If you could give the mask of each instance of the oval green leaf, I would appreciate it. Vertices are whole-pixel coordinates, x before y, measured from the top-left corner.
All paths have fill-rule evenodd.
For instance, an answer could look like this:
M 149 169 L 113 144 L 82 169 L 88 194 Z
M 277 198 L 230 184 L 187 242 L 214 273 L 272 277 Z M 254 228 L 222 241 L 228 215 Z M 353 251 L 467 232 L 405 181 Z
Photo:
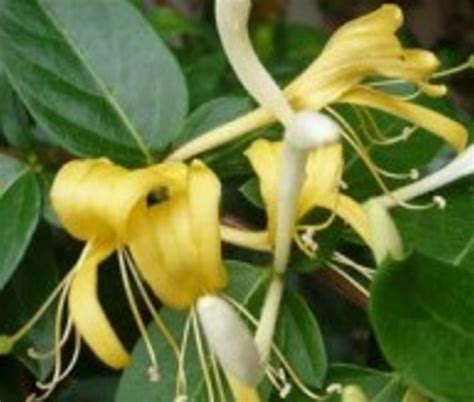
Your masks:
M 414 254 L 400 265 L 384 267 L 375 279 L 371 292 L 370 315 L 380 345 L 387 359 L 407 382 L 428 395 L 455 402 L 472 402 L 474 398 L 474 385 L 472 374 L 474 370 L 474 289 L 474 273 L 461 267 L 451 266 L 418 254 Z
M 26 166 L 11 158 L 0 155 L 0 243 L 2 248 L 0 254 L 0 291 L 4 287 L 18 266 L 29 244 L 36 227 L 40 215 L 41 197 L 35 174 Z
M 187 92 L 183 76 L 175 59 L 135 7 L 125 0 L 0 0 L 0 29 L 1 49 L 7 75 L 34 117 L 60 144 L 75 154 L 83 156 L 106 156 L 123 163 L 138 163 L 152 159 L 153 152 L 162 150 L 169 145 L 187 110 Z

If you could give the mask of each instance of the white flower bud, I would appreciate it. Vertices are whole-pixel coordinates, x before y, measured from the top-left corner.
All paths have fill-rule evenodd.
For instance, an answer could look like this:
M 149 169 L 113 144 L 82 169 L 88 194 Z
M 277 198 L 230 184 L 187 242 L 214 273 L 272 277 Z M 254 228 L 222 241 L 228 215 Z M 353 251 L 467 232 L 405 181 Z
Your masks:
M 259 383 L 263 375 L 263 366 L 256 345 L 250 332 L 240 317 L 231 305 L 220 297 L 212 295 L 207 295 L 200 298 L 197 302 L 197 310 L 199 319 L 209 346 L 211 350 L 216 356 L 223 369 L 237 379 L 243 383 L 250 386 L 254 386 Z
M 397 228 L 387 209 L 382 205 L 378 199 L 371 199 L 364 204 L 364 209 L 368 217 L 371 230 L 372 242 L 372 247 L 375 259 L 378 264 L 382 263 L 386 258 L 390 257 L 396 260 L 400 260 L 403 259 L 403 245 Z
M 340 138 L 341 128 L 333 119 L 325 114 L 308 110 L 305 110 L 297 113 L 294 119 L 285 132 L 285 139 L 296 149 L 309 151 L 318 147 L 335 142 Z

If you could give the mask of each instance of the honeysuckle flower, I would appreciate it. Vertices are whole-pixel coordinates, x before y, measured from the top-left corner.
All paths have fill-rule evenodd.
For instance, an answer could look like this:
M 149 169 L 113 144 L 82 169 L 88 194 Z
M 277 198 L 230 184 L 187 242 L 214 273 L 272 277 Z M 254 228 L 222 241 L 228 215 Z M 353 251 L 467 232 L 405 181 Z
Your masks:
M 149 381 L 159 381 L 158 365 L 154 349 L 136 303 L 132 287 L 133 282 L 159 328 L 172 347 L 179 364 L 177 376 L 177 401 L 186 396 L 186 385 L 183 360 L 186 351 L 179 347 L 171 334 L 161 320 L 142 281 L 146 282 L 149 288 L 166 305 L 175 309 L 189 309 L 199 351 L 204 350 L 200 334 L 200 321 L 209 344 L 229 378 L 229 382 L 238 402 L 248 399 L 238 399 L 237 395 L 250 396 L 254 393 L 253 386 L 258 380 L 262 369 L 258 353 L 250 334 L 238 315 L 225 299 L 218 296 L 228 283 L 227 273 L 222 262 L 219 222 L 220 183 L 214 174 L 201 162 L 195 160 L 188 166 L 181 163 L 166 163 L 131 171 L 103 159 L 74 161 L 66 164 L 57 175 L 51 193 L 53 206 L 63 226 L 73 237 L 86 243 L 78 262 L 31 320 L 13 336 L 0 338 L 0 346 L 5 354 L 33 326 L 55 299 L 59 295 L 55 329 L 55 345 L 51 352 L 43 353 L 32 351 L 32 357 L 45 358 L 53 355 L 56 363 L 51 382 L 37 385 L 46 392 L 41 396 L 31 396 L 36 400 L 44 400 L 59 382 L 71 371 L 78 356 L 82 339 L 106 365 L 116 369 L 124 368 L 129 362 L 129 354 L 114 330 L 102 308 L 98 296 L 98 272 L 101 264 L 116 251 L 126 296 L 150 358 Z M 76 347 L 70 363 L 63 369 L 61 349 L 74 329 Z M 208 373 L 204 356 L 200 354 L 202 369 Z M 66 324 L 63 329 L 62 321 L 66 315 Z M 65 310 L 68 301 L 69 315 Z M 259 401 L 257 397 L 248 401 Z
M 340 217 L 351 226 L 368 245 L 372 244 L 369 221 L 361 205 L 349 197 L 340 193 L 341 179 L 343 168 L 343 160 L 342 147 L 339 143 L 311 151 L 305 169 L 306 177 L 297 204 L 297 220 L 301 219 L 314 208 L 323 208 L 331 211 Z M 267 229 L 264 233 L 270 249 L 274 246 L 274 242 L 276 227 L 276 216 L 278 193 L 278 180 L 281 170 L 281 156 L 283 143 L 279 142 L 272 142 L 262 139 L 254 142 L 245 153 L 254 169 L 259 179 L 260 192 L 266 208 L 268 220 Z M 234 231 L 233 236 L 224 239 L 251 248 L 260 249 L 259 242 L 254 246 L 255 235 L 251 233 L 246 237 L 249 232 L 241 231 Z M 298 235 L 298 224 L 293 229 L 293 237 Z M 303 224 L 304 229 L 312 227 Z
M 375 258 L 378 263 L 383 262 L 386 258 L 391 257 L 392 259 L 399 260 L 403 258 L 403 248 L 402 241 L 394 221 L 391 217 L 389 210 L 394 207 L 407 205 L 407 202 L 420 196 L 427 194 L 467 176 L 474 174 L 474 145 L 471 145 L 442 168 L 411 184 L 402 187 L 394 191 L 390 194 L 372 198 L 365 202 L 364 208 L 369 218 L 373 241 L 373 247 Z M 441 208 L 446 208 L 446 202 L 442 197 L 434 195 L 432 203 Z
M 429 96 L 443 96 L 446 92 L 445 85 L 431 84 L 430 79 L 445 77 L 448 72 L 435 73 L 439 66 L 439 62 L 433 53 L 420 49 L 404 48 L 396 36 L 397 31 L 403 23 L 403 15 L 399 7 L 393 4 L 385 4 L 375 11 L 346 23 L 333 34 L 322 52 L 310 66 L 285 88 L 285 96 L 288 102 L 295 110 L 308 109 L 315 111 L 325 110 L 336 104 L 350 104 L 362 107 L 367 110 L 371 108 L 380 110 L 398 117 L 417 127 L 424 128 L 449 143 L 455 150 L 460 151 L 465 147 L 467 140 L 467 132 L 462 125 L 430 109 L 381 91 L 378 88 L 400 82 L 411 82 Z M 204 134 L 175 151 L 169 158 L 177 160 L 188 158 L 198 153 L 220 146 L 242 135 L 270 124 L 276 120 L 287 121 L 291 114 L 280 100 L 275 100 L 272 107 L 263 104 L 260 97 L 255 97 L 262 107 L 244 116 Z M 249 82 L 254 88 L 254 92 L 265 93 L 273 88 L 262 80 L 255 66 L 257 58 L 247 52 L 249 41 L 247 32 L 239 20 L 245 19 L 250 6 L 250 0 L 237 0 L 226 4 L 232 11 L 227 19 L 221 18 L 222 26 L 228 25 L 229 38 L 227 46 L 229 57 L 233 63 L 242 65 L 242 71 L 252 78 Z M 284 115 L 283 119 L 275 113 L 274 107 L 278 107 Z M 388 78 L 388 81 L 374 82 L 376 78 Z M 449 73 L 459 71 L 463 69 L 452 69 Z

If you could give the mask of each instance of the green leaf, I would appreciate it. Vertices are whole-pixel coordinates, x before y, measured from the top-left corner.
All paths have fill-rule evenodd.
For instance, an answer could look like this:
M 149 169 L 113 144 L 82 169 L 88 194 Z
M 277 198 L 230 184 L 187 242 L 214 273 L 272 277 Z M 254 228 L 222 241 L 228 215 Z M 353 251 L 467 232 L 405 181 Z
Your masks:
M 383 267 L 376 277 L 371 290 L 370 315 L 380 345 L 386 357 L 406 382 L 430 396 L 443 398 L 455 402 L 471 402 L 474 398 L 474 383 L 471 378 L 474 367 L 474 305 L 472 297 L 474 290 L 474 272 L 440 262 L 418 254 L 414 254 L 401 265 Z
M 220 125 L 225 123 L 243 114 L 251 109 L 252 105 L 248 98 L 236 97 L 221 97 L 210 101 L 197 108 L 186 120 L 175 142 L 175 145 L 182 144 L 191 140 Z
M 239 189 L 240 193 L 252 204 L 258 208 L 263 209 L 264 205 L 261 195 L 259 187 L 259 182 L 257 178 L 253 177 L 243 184 Z
M 175 396 L 176 375 L 177 369 L 176 358 L 166 340 L 152 323 L 148 331 L 159 361 L 161 378 L 158 383 L 153 383 L 148 380 L 147 371 L 150 364 L 143 341 L 139 341 L 133 350 L 131 366 L 125 370 L 121 378 L 116 397 L 116 402 L 129 402 L 133 400 L 138 400 L 142 402 L 168 402 L 174 400 Z M 229 288 L 225 292 L 241 303 L 245 303 L 268 277 L 267 271 L 255 268 L 247 264 L 234 261 L 226 263 L 231 277 Z M 192 332 L 188 344 L 185 364 L 188 388 L 188 402 L 208 402 L 193 335 Z M 188 312 L 180 312 L 164 308 L 160 314 L 176 339 L 180 342 L 185 324 Z
M 459 265 L 465 258 L 474 246 L 474 225 L 470 217 L 474 217 L 474 181 L 471 177 L 465 181 L 437 193 L 442 194 L 448 203 L 444 209 L 434 208 L 419 211 L 407 210 L 403 208 L 394 209 L 393 216 L 398 226 L 406 247 L 410 250 L 414 249 L 426 255 L 450 264 Z M 415 201 L 419 203 L 428 203 L 432 200 L 428 197 Z
M 118 381 L 117 377 L 96 377 L 94 378 L 80 379 L 79 381 L 73 382 L 68 386 L 60 391 L 57 396 L 52 402 L 114 402 L 114 397 Z
M 15 147 L 26 149 L 32 148 L 32 141 L 27 112 L 14 92 L 5 75 L 1 75 L 0 78 L 0 118 L 2 131 L 9 144 Z
M 0 294 L 0 304 L 2 308 L 2 313 L 0 317 L 0 334 L 13 334 L 28 321 L 47 298 L 58 283 L 58 274 L 51 246 L 52 240 L 50 234 L 46 228 L 40 226 L 29 250 L 21 264 L 8 284 Z M 35 360 L 28 355 L 28 349 L 33 348 L 38 351 L 48 350 L 52 347 L 54 330 L 54 311 L 49 310 L 40 320 L 24 337 L 14 348 L 12 352 L 37 378 L 44 379 L 51 370 L 53 361 L 51 359 Z
M 226 67 L 226 60 L 220 49 L 218 52 L 207 54 L 191 61 L 188 65 L 184 67 L 184 71 L 188 85 L 190 94 L 191 106 L 193 109 L 197 106 L 214 98 L 218 95 L 219 84 L 224 74 Z
M 41 203 L 40 191 L 35 175 L 28 167 L 17 161 L 8 157 L 0 155 L 0 242 L 2 249 L 0 256 L 0 290 L 4 287 L 20 262 L 28 246 L 37 224 L 40 213 Z
M 321 388 L 324 383 L 327 370 L 327 358 L 321 332 L 318 324 L 305 299 L 300 296 L 296 293 L 289 290 L 284 295 L 278 320 L 275 339 L 277 344 L 281 349 L 291 365 L 305 384 L 311 387 Z
M 174 58 L 136 9 L 126 0 L 0 0 L 0 28 L 1 48 L 7 75 L 34 117 L 62 145 L 75 154 L 87 156 L 106 156 L 124 163 L 138 163 L 150 158 L 152 152 L 162 150 L 169 145 L 187 110 L 187 95 L 183 76 Z

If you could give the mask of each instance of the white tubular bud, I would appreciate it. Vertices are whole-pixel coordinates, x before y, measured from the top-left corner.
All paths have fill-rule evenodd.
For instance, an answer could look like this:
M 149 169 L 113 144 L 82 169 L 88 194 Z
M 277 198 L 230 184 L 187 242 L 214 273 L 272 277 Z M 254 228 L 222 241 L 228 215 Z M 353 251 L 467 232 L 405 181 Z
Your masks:
M 340 137 L 341 129 L 337 122 L 325 114 L 308 110 L 303 110 L 305 111 L 298 112 L 294 120 L 285 133 L 285 139 L 296 149 L 309 151 L 315 148 L 323 146 L 327 144 L 336 142 Z
M 403 201 L 407 201 L 435 190 L 474 173 L 474 144 L 471 145 L 444 167 L 427 176 L 416 182 L 401 188 L 393 192 L 393 197 L 386 195 L 378 198 L 383 206 L 390 208 L 397 205 L 397 200 Z
M 364 204 L 364 209 L 368 217 L 371 230 L 372 242 L 372 249 L 375 259 L 378 264 L 382 263 L 386 258 L 390 257 L 396 260 L 400 260 L 403 259 L 403 244 L 397 228 L 387 209 L 382 205 L 378 199 L 371 199 Z
M 216 356 L 223 369 L 237 379 L 246 385 L 251 386 L 258 384 L 262 377 L 264 372 L 263 365 L 258 351 L 251 334 L 248 329 L 232 306 L 222 298 L 212 295 L 207 295 L 198 299 L 196 307 L 199 319 L 205 335 L 208 344 L 211 350 Z
M 247 91 L 264 109 L 273 114 L 286 126 L 290 123 L 294 115 L 293 111 L 284 94 L 259 60 L 251 43 L 248 32 L 248 22 L 251 5 L 251 0 L 216 0 L 216 20 L 219 33 L 225 52 L 237 76 Z

